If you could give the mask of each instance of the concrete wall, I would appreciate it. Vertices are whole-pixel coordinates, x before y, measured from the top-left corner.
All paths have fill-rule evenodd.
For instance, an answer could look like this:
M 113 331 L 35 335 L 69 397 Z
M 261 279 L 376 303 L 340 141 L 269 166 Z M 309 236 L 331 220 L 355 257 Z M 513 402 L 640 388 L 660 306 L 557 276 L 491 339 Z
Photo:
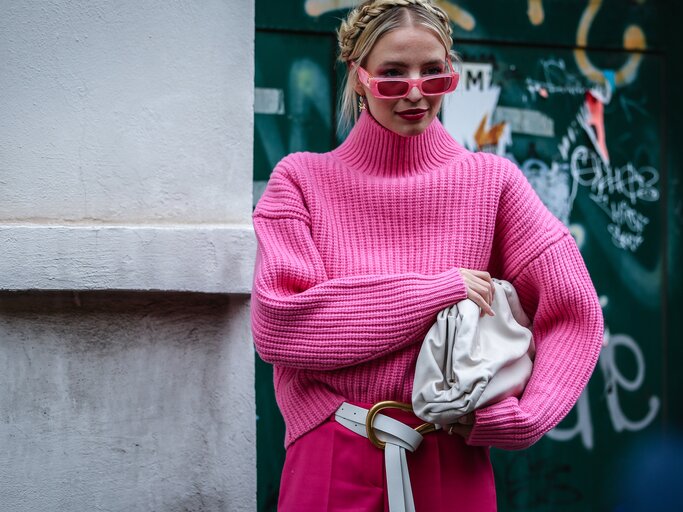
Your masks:
M 251 215 L 254 0 L 160 1 L 56 1 L 50 2 L 16 2 L 4 7 L 0 22 L 0 242 L 0 511 L 197 511 L 254 510 L 256 505 L 253 362 L 248 307 L 254 249 Z

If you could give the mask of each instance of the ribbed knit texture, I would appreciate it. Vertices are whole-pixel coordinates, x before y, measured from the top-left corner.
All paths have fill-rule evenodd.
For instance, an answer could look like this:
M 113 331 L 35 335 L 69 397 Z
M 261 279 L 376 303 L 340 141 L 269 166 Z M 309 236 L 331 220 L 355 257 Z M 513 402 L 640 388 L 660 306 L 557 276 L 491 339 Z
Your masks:
M 384 399 L 410 402 L 415 364 L 422 340 L 438 311 L 466 297 L 466 290 L 458 268 L 484 269 L 513 283 L 528 314 L 532 317 L 537 352 L 533 374 L 521 399 L 512 398 L 478 411 L 469 444 L 515 449 L 531 445 L 568 413 L 586 384 L 599 356 L 603 329 L 600 306 L 582 258 L 566 228 L 546 210 L 520 171 L 508 160 L 489 154 L 468 152 L 454 141 L 437 119 L 418 137 L 402 137 L 384 128 L 365 112 L 340 148 L 326 154 L 298 153 L 287 156 L 277 166 L 253 215 L 258 247 L 252 302 L 252 328 L 257 351 L 264 360 L 274 365 L 274 383 L 279 406 L 286 422 L 286 446 L 330 416 L 342 402 L 373 403 Z

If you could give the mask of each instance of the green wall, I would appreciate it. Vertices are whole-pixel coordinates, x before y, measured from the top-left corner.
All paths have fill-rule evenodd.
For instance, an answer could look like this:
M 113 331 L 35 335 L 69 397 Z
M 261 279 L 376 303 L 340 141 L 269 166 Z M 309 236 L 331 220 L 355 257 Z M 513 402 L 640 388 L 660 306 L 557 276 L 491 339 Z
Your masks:
M 681 220 L 683 213 L 680 164 L 681 70 L 682 43 L 676 20 L 683 19 L 680 3 L 639 0 L 574 1 L 570 0 L 440 1 L 454 22 L 455 48 L 466 63 L 459 89 L 444 107 L 444 123 L 460 139 L 480 150 L 495 151 L 516 161 L 551 211 L 568 224 L 581 249 L 603 305 L 608 341 L 592 380 L 575 408 L 557 428 L 529 450 L 518 452 L 493 451 L 500 510 L 569 511 L 637 510 L 649 476 L 654 487 L 667 483 L 668 473 L 646 469 L 654 456 L 654 466 L 668 470 L 668 458 L 680 448 L 682 373 L 675 364 L 682 360 L 681 335 Z M 317 0 L 257 1 L 256 37 L 255 196 L 259 195 L 275 163 L 288 152 L 300 150 L 325 151 L 336 146 L 336 96 L 342 76 L 335 64 L 336 40 L 334 30 L 350 2 Z M 257 367 L 259 510 L 274 510 L 281 465 L 283 427 L 272 394 L 272 371 L 259 360 Z M 476 105 L 469 118 L 486 115 L 486 130 L 493 139 L 483 140 L 457 115 L 467 106 Z M 505 122 L 504 135 L 496 137 L 496 125 Z

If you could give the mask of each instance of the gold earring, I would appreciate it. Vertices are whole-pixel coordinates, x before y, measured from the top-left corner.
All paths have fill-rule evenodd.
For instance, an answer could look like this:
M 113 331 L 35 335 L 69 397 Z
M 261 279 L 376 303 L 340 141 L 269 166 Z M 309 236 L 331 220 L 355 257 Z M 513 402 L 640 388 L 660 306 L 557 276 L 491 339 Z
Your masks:
M 366 109 L 365 101 L 363 96 L 359 96 L 358 103 L 358 108 L 359 112 L 361 112 Z

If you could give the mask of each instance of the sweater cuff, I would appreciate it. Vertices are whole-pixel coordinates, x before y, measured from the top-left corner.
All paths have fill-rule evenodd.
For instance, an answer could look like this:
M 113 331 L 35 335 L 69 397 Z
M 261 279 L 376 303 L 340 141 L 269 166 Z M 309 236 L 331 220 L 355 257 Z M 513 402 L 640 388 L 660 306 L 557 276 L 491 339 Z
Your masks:
M 467 298 L 467 288 L 465 284 L 464 279 L 458 268 L 454 269 L 454 274 L 455 287 L 453 288 L 453 292 L 456 298 L 455 299 L 454 304 L 458 302 Z
M 494 446 L 501 449 L 516 450 L 527 448 L 541 438 L 544 432 L 541 428 L 535 427 L 529 420 L 529 415 L 521 410 L 518 399 L 514 397 L 509 397 L 502 401 L 484 408 L 475 411 L 475 420 L 473 428 L 466 441 L 468 445 L 479 446 Z

